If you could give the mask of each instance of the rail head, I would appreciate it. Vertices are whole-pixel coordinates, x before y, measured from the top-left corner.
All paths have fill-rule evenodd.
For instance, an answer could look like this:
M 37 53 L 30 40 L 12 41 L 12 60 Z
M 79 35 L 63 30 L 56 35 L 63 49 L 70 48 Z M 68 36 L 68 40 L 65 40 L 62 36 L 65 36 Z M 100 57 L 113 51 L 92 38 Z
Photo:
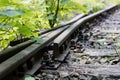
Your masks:
M 102 14 L 103 13 L 108 11 L 112 9 L 117 7 L 118 5 L 117 4 L 112 6 L 111 6 L 105 9 L 101 10 L 97 12 L 87 16 L 81 19 L 80 19 L 71 25 L 69 25 L 71 26 L 67 29 L 54 40 L 54 47 L 55 45 L 54 50 L 54 54 L 58 54 L 56 55 L 60 54 L 60 50 L 59 49 L 64 42 L 78 29 L 79 29 L 80 26 L 84 23 L 90 20 L 91 20 L 97 16 Z
M 85 16 L 87 15 L 83 13 L 82 13 L 78 15 L 73 18 L 69 21 L 62 24 L 60 24 L 57 26 L 51 29 L 41 32 L 40 35 L 44 34 L 49 32 L 60 28 L 65 26 L 70 25 L 80 19 L 84 17 Z
M 112 6 L 111 6 L 105 9 L 101 10 L 97 12 L 87 16 L 81 19 L 80 19 L 76 22 L 71 25 L 69 25 L 71 26 L 67 29 L 60 35 L 54 40 L 54 44 L 58 44 L 59 47 L 63 44 L 66 39 L 76 30 L 81 26 L 79 25 L 81 25 L 85 22 L 97 16 L 98 15 L 103 14 L 101 13 L 106 12 L 118 6 L 117 4 Z
M 34 42 L 31 41 L 27 39 L 28 40 L 24 42 L 12 47 L 12 48 L 9 49 L 9 48 L 4 51 L 1 51 L 0 54 L 0 63 L 4 61 L 17 53 L 22 50 L 34 43 Z M 87 14 L 82 13 L 73 18 L 69 21 L 63 24 L 61 24 L 54 28 L 43 32 L 39 35 L 41 36 L 45 36 L 44 35 L 50 32 L 58 29 L 69 25 L 75 22 L 79 19 L 85 16 Z M 13 43 L 18 41 L 14 41 L 10 43 L 12 44 L 10 45 L 15 44 Z

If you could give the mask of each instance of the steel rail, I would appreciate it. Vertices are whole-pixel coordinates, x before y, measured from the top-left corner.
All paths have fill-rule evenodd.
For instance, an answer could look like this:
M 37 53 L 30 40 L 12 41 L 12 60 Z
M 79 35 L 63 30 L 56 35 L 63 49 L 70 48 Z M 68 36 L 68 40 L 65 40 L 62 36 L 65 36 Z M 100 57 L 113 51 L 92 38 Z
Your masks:
M 0 63 L 4 61 L 17 53 L 27 47 L 34 43 L 35 42 L 33 42 L 29 40 L 29 41 L 24 42 L 15 46 L 11 48 L 8 48 L 7 50 L 0 52 Z
M 29 41 L 26 41 L 17 45 L 12 47 L 13 48 L 9 48 L 5 50 L 0 52 L 0 63 L 6 60 L 12 56 L 16 54 L 27 47 L 34 43 L 35 42 L 30 41 L 32 40 L 27 40 Z M 80 14 L 73 18 L 69 21 L 63 24 L 61 24 L 53 28 L 46 31 L 40 33 L 40 36 L 45 34 L 56 30 L 68 25 L 70 25 L 80 19 L 84 17 L 85 16 L 87 15 L 83 13 L 81 14 Z M 65 29 L 66 29 L 66 28 L 65 27 Z
M 87 14 L 82 13 L 78 15 L 71 19 L 71 20 L 64 23 L 60 24 L 53 28 L 40 32 L 38 32 L 39 36 L 44 34 L 55 30 L 65 26 L 73 24 L 73 23 L 82 18 L 86 16 Z M 12 46 L 14 46 L 22 41 L 28 41 L 29 39 L 30 38 L 26 38 L 24 39 L 11 41 L 10 44 Z
M 53 42 L 54 39 L 54 55 L 55 54 L 59 54 L 55 52 L 57 50 L 59 50 L 59 47 L 73 34 L 80 26 L 81 25 L 85 22 L 86 22 L 91 19 L 96 17 L 98 15 L 102 14 L 104 12 L 108 11 L 113 8 L 118 6 L 116 5 L 113 6 L 108 8 L 104 10 L 102 10 L 96 13 L 92 14 L 91 15 L 81 19 L 77 21 L 73 24 L 72 23 L 68 29 L 68 26 L 70 25 L 63 27 L 61 27 L 61 28 L 54 31 L 45 37 L 43 38 L 43 42 L 40 44 L 38 44 L 34 43 L 30 45 L 30 46 L 19 52 L 5 61 L 0 64 L 0 80 L 1 80 L 16 69 L 17 68 L 24 63 L 29 59 L 39 52 L 41 49 L 45 47 L 52 42 Z
M 65 26 L 70 25 L 74 23 L 78 20 L 86 16 L 86 14 L 82 13 L 78 15 L 73 18 L 69 21 L 66 22 L 62 24 L 60 24 L 57 26 L 51 29 L 41 32 L 39 35 L 44 34 L 48 32 L 52 31 Z
M 29 40 L 27 41 L 26 41 L 22 43 L 12 47 L 0 52 L 0 63 L 1 63 L 11 57 L 19 52 L 32 44 L 36 42 L 35 41 Z M 45 34 L 43 34 L 40 36 L 41 38 L 47 35 L 53 31 L 49 32 Z
M 2 79 L 13 71 L 22 64 L 24 63 L 30 58 L 36 54 L 37 54 L 38 51 L 43 48 L 47 46 L 45 45 L 47 45 L 53 41 L 53 39 L 54 39 L 65 30 L 65 28 L 69 27 L 67 26 L 65 27 L 64 27 L 54 31 L 47 36 L 43 38 L 43 42 L 41 44 L 37 44 L 35 43 L 31 45 L 23 50 L 19 52 L 15 55 L 11 57 L 5 61 L 0 64 L 0 80 Z
M 118 6 L 117 4 L 112 6 L 111 6 L 107 8 L 97 12 L 87 16 L 81 19 L 74 23 L 75 24 L 69 25 L 71 26 L 67 29 L 54 40 L 54 55 L 56 56 L 60 54 L 61 54 L 61 49 L 60 49 L 63 44 L 63 42 L 64 44 L 66 40 L 78 29 L 79 29 L 80 26 L 86 22 L 90 20 L 91 20 L 97 16 L 102 14 L 103 13 L 108 11 Z

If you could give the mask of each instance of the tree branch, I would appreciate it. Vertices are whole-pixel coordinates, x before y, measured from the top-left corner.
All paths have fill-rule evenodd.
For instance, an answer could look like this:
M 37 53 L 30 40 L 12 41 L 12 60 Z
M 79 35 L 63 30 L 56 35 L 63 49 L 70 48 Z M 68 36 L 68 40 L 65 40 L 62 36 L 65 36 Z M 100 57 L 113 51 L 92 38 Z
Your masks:
M 58 14 L 60 2 L 60 0 L 57 0 L 57 6 L 55 11 L 55 15 L 53 21 L 53 27 L 54 27 Z

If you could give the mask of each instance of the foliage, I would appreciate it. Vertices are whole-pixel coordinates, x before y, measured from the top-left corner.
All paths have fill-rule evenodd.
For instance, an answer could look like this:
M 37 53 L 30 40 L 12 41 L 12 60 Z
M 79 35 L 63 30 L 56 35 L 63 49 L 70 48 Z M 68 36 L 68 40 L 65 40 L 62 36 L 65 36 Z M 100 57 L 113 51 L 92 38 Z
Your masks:
M 34 37 L 38 37 L 38 33 L 34 31 L 44 28 L 51 28 L 58 24 L 58 20 L 62 19 L 63 16 L 68 14 L 69 13 L 68 17 L 72 15 L 72 11 L 74 10 L 75 12 L 78 11 L 82 12 L 82 8 L 85 12 L 85 9 L 81 6 L 78 5 L 80 4 L 73 2 L 75 1 L 69 0 L 36 0 L 4 0 L 0 0 L 0 33 L 0 46 L 3 50 L 4 49 L 9 45 L 10 41 L 11 41 L 23 38 L 28 38 L 32 36 Z M 73 3 L 76 6 L 71 6 Z M 69 8 L 70 5 L 71 7 Z
M 109 4 L 107 3 L 112 4 L 117 4 L 115 3 L 120 4 L 120 0 L 103 0 L 105 4 Z
M 115 43 L 114 45 L 116 49 L 119 49 L 120 47 L 120 43 L 118 42 L 119 43 Z
M 39 44 L 43 42 L 42 38 L 37 38 L 31 37 L 31 40 L 34 42 L 39 43 Z
M 104 8 L 105 7 L 105 3 L 104 5 L 103 1 L 99 0 L 75 0 L 81 3 L 86 9 L 90 11 L 95 12 L 99 10 Z
M 99 9 L 103 8 L 103 5 L 101 8 L 100 6 L 104 4 L 100 3 L 97 3 L 97 0 L 94 0 L 94 1 L 96 5 L 93 5 L 90 1 L 92 0 L 81 1 L 83 0 L 0 0 L 0 46 L 3 50 L 4 49 L 8 47 L 10 42 L 14 40 L 18 40 L 18 39 L 34 37 L 37 42 L 40 43 L 41 43 L 41 40 L 40 40 L 35 37 L 38 37 L 38 32 L 37 34 L 36 30 L 38 31 L 45 28 L 52 28 L 56 26 L 60 21 L 65 19 L 69 19 L 73 16 L 75 12 L 82 13 L 80 12 L 88 13 L 88 9 L 92 8 L 94 10 L 93 12 L 98 10 Z
M 30 76 L 24 76 L 26 77 L 22 80 L 35 80 L 35 78 Z

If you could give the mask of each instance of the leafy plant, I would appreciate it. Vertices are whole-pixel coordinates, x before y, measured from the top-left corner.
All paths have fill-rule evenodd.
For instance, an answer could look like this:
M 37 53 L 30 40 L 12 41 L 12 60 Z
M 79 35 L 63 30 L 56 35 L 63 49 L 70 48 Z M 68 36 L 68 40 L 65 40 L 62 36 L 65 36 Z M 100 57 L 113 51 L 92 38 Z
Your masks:
M 24 76 L 26 77 L 22 80 L 35 80 L 35 78 L 30 76 Z
M 34 42 L 35 42 L 39 44 L 43 42 L 42 38 L 37 38 L 33 37 L 30 39 Z
M 86 1 L 81 2 L 77 2 L 80 0 L 0 0 L 0 46 L 2 49 L 6 49 L 9 45 L 10 42 L 14 40 L 18 40 L 18 39 L 34 37 L 36 39 L 38 36 L 38 32 L 36 32 L 42 30 L 40 29 L 48 28 L 52 28 L 56 26 L 62 20 L 67 20 L 71 18 L 76 12 L 81 13 L 81 12 L 88 13 L 88 3 L 85 7 L 85 4 L 81 4 Z M 97 6 L 95 10 L 98 10 Z M 40 41 L 37 38 L 38 42 Z M 99 4 L 98 6 L 100 6 Z
M 108 62 L 114 60 L 116 58 L 114 57 L 105 57 L 105 58 Z

